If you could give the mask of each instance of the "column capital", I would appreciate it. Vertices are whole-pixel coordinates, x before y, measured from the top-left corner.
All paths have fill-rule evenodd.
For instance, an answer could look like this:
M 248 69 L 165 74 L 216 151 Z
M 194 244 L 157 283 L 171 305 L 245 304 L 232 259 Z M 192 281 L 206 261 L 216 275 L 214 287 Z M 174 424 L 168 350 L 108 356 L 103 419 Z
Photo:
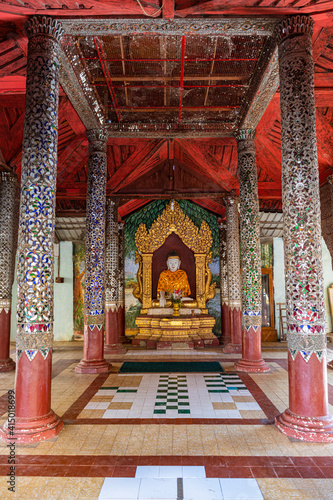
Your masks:
M 235 195 L 231 194 L 224 197 L 224 204 L 227 206 L 234 205 L 234 204 L 238 206 L 239 200 L 239 198 Z
M 57 20 L 47 16 L 32 16 L 25 24 L 25 29 L 27 33 L 28 40 L 37 35 L 47 35 L 53 38 L 60 43 L 63 33 L 63 28 L 61 23 Z
M 226 229 L 226 220 L 224 219 L 218 219 L 218 223 L 219 229 L 224 230 L 222 229 Z
M 108 135 L 105 129 L 89 129 L 91 130 L 87 130 L 87 138 L 89 142 L 89 151 L 92 152 L 98 152 L 105 153 L 107 145 Z
M 234 134 L 235 137 L 237 141 L 253 139 L 254 140 L 256 132 L 256 130 L 254 129 L 238 129 Z
M 106 202 L 107 206 L 118 206 L 118 198 L 112 197 L 107 197 Z
M 310 16 L 302 15 L 296 15 L 283 20 L 279 23 L 276 29 L 276 38 L 279 45 L 284 39 L 290 36 L 301 35 L 307 34 L 312 36 L 313 30 L 314 21 Z
M 2 171 L 1 173 L 0 171 L 0 182 L 17 182 L 17 175 L 13 172 L 6 171 Z

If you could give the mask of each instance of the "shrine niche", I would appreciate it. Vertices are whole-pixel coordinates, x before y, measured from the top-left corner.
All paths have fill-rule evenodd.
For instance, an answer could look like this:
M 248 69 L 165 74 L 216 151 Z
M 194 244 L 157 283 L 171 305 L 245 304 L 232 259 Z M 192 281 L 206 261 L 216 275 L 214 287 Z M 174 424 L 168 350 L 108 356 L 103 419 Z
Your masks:
M 203 347 L 207 345 L 218 345 L 218 340 L 212 332 L 215 322 L 214 317 L 208 315 L 207 302 L 215 296 L 215 284 L 211 283 L 212 274 L 209 265 L 211 261 L 212 233 L 207 223 L 203 220 L 199 229 L 189 217 L 185 215 L 178 203 L 172 200 L 152 225 L 148 232 L 145 224 L 140 224 L 135 235 L 135 242 L 138 249 L 136 253 L 136 261 L 139 265 L 137 276 L 137 285 L 133 291 L 133 295 L 142 303 L 141 311 L 135 322 L 140 332 L 133 339 L 133 345 L 143 345 L 149 347 Z M 184 280 L 186 280 L 186 291 L 183 295 L 179 312 L 179 316 L 175 317 L 171 290 L 173 286 L 180 289 L 184 288 Z M 170 279 L 171 289 L 164 285 L 166 290 L 165 301 L 161 301 L 159 289 L 166 280 Z M 173 269 L 167 263 L 170 259 L 176 262 L 178 258 L 179 265 Z M 178 286 L 175 277 L 178 272 L 182 279 Z

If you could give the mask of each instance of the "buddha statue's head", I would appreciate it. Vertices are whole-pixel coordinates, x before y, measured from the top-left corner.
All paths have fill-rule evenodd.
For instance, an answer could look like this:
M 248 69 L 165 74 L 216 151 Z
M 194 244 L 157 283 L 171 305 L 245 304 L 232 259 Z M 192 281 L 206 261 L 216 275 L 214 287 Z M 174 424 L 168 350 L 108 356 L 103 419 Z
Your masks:
M 171 251 L 168 256 L 167 261 L 167 266 L 169 270 L 169 271 L 173 272 L 177 271 L 180 267 L 181 262 L 179 257 L 175 251 Z

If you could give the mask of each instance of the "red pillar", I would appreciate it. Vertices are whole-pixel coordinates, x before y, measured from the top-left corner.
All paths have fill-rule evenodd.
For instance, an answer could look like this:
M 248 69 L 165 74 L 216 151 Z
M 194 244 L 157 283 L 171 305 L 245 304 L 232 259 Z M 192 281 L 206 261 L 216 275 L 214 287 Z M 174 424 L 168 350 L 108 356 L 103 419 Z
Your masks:
M 10 412 L 9 419 L 1 428 L 0 435 L 6 442 L 31 443 L 55 437 L 63 427 L 63 423 L 51 408 L 51 379 L 53 334 L 54 232 L 57 153 L 58 133 L 58 103 L 59 89 L 60 43 L 62 28 L 59 22 L 50 18 L 37 16 L 27 20 L 26 29 L 29 41 L 28 48 L 27 74 L 21 184 L 20 215 L 18 245 L 17 281 L 18 287 L 16 351 L 17 355 L 15 390 L 15 419 L 13 427 Z M 36 109 L 36 102 L 40 104 Z
M 105 251 L 105 213 L 107 160 L 106 156 L 107 140 L 107 134 L 102 130 L 94 129 L 86 132 L 89 142 L 89 156 L 87 190 L 86 246 L 85 306 L 84 345 L 83 358 L 75 368 L 76 372 L 81 374 L 104 373 L 110 371 L 110 365 L 104 358 L 104 332 L 105 322 L 104 307 Z
M 245 129 L 239 131 L 235 134 L 237 141 L 240 202 L 241 261 L 242 271 L 242 358 L 235 365 L 236 370 L 248 372 L 264 372 L 269 371 L 269 367 L 262 358 L 261 353 L 261 263 L 260 240 L 260 223 L 256 160 L 255 155 L 254 130 Z
M 276 425 L 280 431 L 291 437 L 310 442 L 333 442 L 333 419 L 328 410 L 325 313 L 324 298 L 318 165 L 316 143 L 314 84 L 314 75 L 312 55 L 313 20 L 306 16 L 294 16 L 283 21 L 279 24 L 277 32 L 278 43 L 281 101 L 282 189 L 282 196 L 284 219 L 284 247 L 285 263 L 289 388 L 289 408 L 276 418 Z
M 223 349 L 223 353 L 237 353 L 241 352 L 242 346 L 242 322 L 241 299 L 241 286 L 240 263 L 239 238 L 239 226 L 238 203 L 238 198 L 232 195 L 225 198 L 226 210 L 226 231 L 227 253 L 228 294 L 228 306 L 229 318 L 224 320 L 229 322 L 230 339 L 229 343 Z

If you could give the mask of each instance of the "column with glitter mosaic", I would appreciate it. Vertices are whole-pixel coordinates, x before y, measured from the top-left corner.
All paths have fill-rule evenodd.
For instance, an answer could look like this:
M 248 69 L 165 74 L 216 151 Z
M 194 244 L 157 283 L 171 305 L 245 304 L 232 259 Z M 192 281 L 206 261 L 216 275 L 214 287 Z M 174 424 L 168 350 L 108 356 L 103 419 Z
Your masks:
M 279 58 L 281 113 L 282 181 L 284 223 L 284 241 L 288 353 L 289 397 L 289 408 L 276 419 L 276 425 L 284 433 L 291 437 L 314 442 L 333 442 L 333 418 L 328 412 L 325 320 L 321 235 L 321 225 L 315 115 L 314 82 L 314 71 L 312 55 L 313 20 L 306 16 L 295 16 L 280 22 L 277 31 Z
M 10 371 L 15 369 L 15 363 L 10 357 L 10 337 L 11 315 L 12 287 L 14 279 L 15 258 L 17 242 L 17 233 L 18 227 L 17 222 L 17 206 L 16 202 L 18 185 L 16 174 L 9 172 L 0 172 L 0 219 L 1 223 L 0 238 L 0 246 L 1 250 L 0 255 L 0 372 Z
M 125 241 L 124 236 L 125 226 L 125 222 L 121 221 L 118 225 L 119 251 L 119 258 L 118 265 L 119 263 L 118 286 L 118 338 L 121 343 L 126 343 L 127 339 L 125 335 Z
M 221 220 L 218 221 L 219 229 L 219 247 L 220 281 L 220 292 L 221 314 L 221 322 L 222 330 L 221 341 L 220 339 L 221 344 L 227 345 L 230 341 L 229 313 L 229 303 L 228 284 L 227 261 L 227 252 L 226 229 L 226 223 Z
M 50 18 L 36 16 L 26 22 L 26 31 L 29 39 L 28 48 L 27 73 L 22 165 L 17 274 L 17 335 L 16 340 L 17 358 L 15 387 L 16 411 L 14 435 L 10 431 L 8 422 L 1 428 L 1 435 L 4 440 L 28 443 L 42 440 L 56 436 L 64 426 L 59 418 L 51 409 L 51 382 L 53 327 L 53 303 L 54 257 L 53 253 L 55 218 L 55 200 L 57 157 L 60 46 L 62 28 L 60 23 Z
M 106 231 L 105 254 L 105 339 L 104 352 L 118 352 L 118 295 L 119 288 L 118 284 L 119 264 L 119 248 L 118 225 L 118 203 L 117 199 L 108 199 L 106 210 Z
M 239 226 L 238 203 L 238 198 L 234 196 L 229 196 L 225 198 L 226 212 L 226 232 L 227 254 L 228 291 L 228 295 L 229 299 L 228 303 L 229 315 L 230 341 L 222 352 L 228 353 L 241 352 L 242 317 L 241 316 L 241 286 L 240 263 L 239 238 Z
M 85 293 L 84 306 L 85 310 L 84 341 L 84 347 L 83 358 L 74 370 L 78 373 L 100 373 L 109 371 L 110 366 L 104 358 L 104 331 L 105 319 L 104 310 L 105 292 L 104 288 L 105 274 L 105 216 L 107 160 L 106 152 L 107 142 L 107 134 L 102 130 L 94 129 L 86 132 L 89 143 L 89 152 L 86 213 L 86 258 Z
M 238 166 L 240 201 L 241 258 L 242 278 L 242 359 L 234 365 L 237 370 L 249 372 L 264 372 L 269 370 L 269 366 L 264 361 L 261 356 L 261 267 L 260 244 L 260 227 L 257 170 L 255 154 L 255 131 L 246 129 L 237 131 L 236 135 L 238 156 Z

